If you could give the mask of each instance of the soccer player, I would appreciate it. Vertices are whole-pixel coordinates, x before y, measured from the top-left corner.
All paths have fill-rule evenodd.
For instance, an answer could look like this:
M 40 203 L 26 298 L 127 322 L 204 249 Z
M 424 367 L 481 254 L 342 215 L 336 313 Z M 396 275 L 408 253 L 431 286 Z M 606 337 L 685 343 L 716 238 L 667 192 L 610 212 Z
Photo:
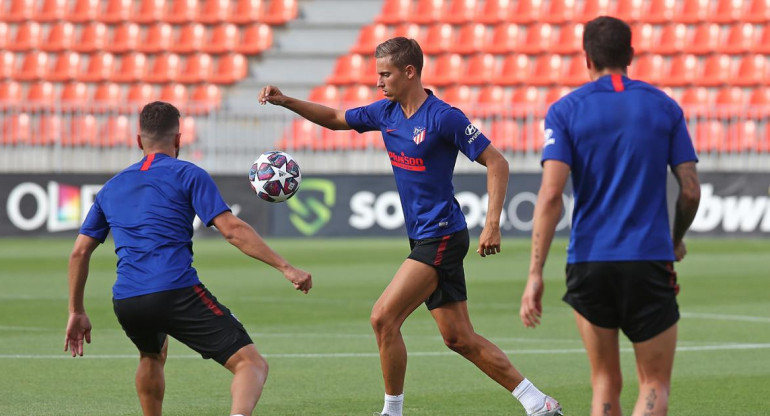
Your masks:
M 191 163 L 177 159 L 180 144 L 179 111 L 169 103 L 153 102 L 144 107 L 140 115 L 140 131 L 137 141 L 145 156 L 109 180 L 99 192 L 81 228 L 69 260 L 69 313 L 64 350 L 70 349 L 72 356 L 83 355 L 83 341 L 90 342 L 91 324 L 85 310 L 83 297 L 92 253 L 112 230 L 118 260 L 116 281 L 113 287 L 114 311 L 123 329 L 138 349 L 140 358 L 135 380 L 138 395 L 144 415 L 161 415 L 164 392 L 164 367 L 168 345 L 168 334 L 207 358 L 212 358 L 233 373 L 231 415 L 251 415 L 261 394 L 268 370 L 267 363 L 258 352 L 241 323 L 202 285 L 192 264 L 193 221 L 196 213 L 207 226 L 214 225 L 228 241 L 244 253 L 281 271 L 297 290 L 307 293 L 312 286 L 311 274 L 294 267 L 268 246 L 252 227 L 232 214 L 210 176 L 202 169 Z
M 378 85 L 386 98 L 365 106 L 343 111 L 285 96 L 274 86 L 263 87 L 258 102 L 280 105 L 319 125 L 333 130 L 354 129 L 359 132 L 381 130 L 400 195 L 411 252 L 373 307 L 371 321 L 377 340 L 385 388 L 385 401 L 381 415 L 402 416 L 404 385 L 407 355 L 400 328 L 407 317 L 424 302 L 435 320 L 446 345 L 467 359 L 520 400 L 528 415 L 562 415 L 558 401 L 545 395 L 519 373 L 500 349 L 474 331 L 468 315 L 463 260 L 469 248 L 469 236 L 464 216 L 454 196 L 452 175 L 459 151 L 487 168 L 488 212 L 476 251 L 483 257 L 500 252 L 501 236 L 499 222 L 509 174 L 508 163 L 501 154 L 461 111 L 448 105 L 422 86 L 423 52 L 416 41 L 398 36 L 377 46 L 375 53 Z
M 546 116 L 542 181 L 535 209 L 529 277 L 522 299 L 520 318 L 526 327 L 536 327 L 542 314 L 543 268 L 562 208 L 562 193 L 571 171 L 574 197 L 572 227 L 567 256 L 567 291 L 563 299 L 571 305 L 590 361 L 593 392 L 591 415 L 622 415 L 619 401 L 622 382 L 619 358 L 619 328 L 631 340 L 635 351 L 640 390 L 633 415 L 666 415 L 679 315 L 676 299 L 678 288 L 672 262 L 681 260 L 686 252 L 683 238 L 696 213 L 701 195 L 696 170 L 697 159 L 681 108 L 666 94 L 646 83 L 628 78 L 625 70 L 632 60 L 631 32 L 627 24 L 613 17 L 598 17 L 585 25 L 583 41 L 588 71 L 592 81 L 562 98 L 551 106 Z M 667 172 L 669 165 L 680 186 L 673 225 L 670 232 L 666 198 Z

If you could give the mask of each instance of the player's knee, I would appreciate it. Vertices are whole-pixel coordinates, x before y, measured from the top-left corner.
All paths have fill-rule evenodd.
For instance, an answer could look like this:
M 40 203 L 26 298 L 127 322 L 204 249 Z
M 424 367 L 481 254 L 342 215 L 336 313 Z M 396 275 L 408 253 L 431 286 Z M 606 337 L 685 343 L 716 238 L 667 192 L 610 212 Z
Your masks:
M 370 323 L 375 333 L 380 334 L 384 334 L 393 329 L 393 320 L 389 318 L 387 314 L 380 310 L 374 309 L 370 316 Z
M 458 334 L 450 334 L 442 336 L 446 346 L 453 351 L 454 351 L 463 356 L 467 355 L 472 352 L 473 349 L 468 337 L 462 336 Z

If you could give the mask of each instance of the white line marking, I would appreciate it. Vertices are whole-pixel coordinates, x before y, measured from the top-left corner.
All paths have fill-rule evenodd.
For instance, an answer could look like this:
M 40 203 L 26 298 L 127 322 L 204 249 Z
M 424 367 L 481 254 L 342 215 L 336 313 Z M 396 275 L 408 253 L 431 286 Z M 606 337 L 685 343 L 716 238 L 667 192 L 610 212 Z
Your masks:
M 755 322 L 770 323 L 770 317 L 763 317 L 740 315 L 715 314 L 707 313 L 698 313 L 684 312 L 680 314 L 684 318 L 707 319 L 722 320 L 726 320 L 748 322 Z
M 723 351 L 770 349 L 770 343 L 760 343 L 756 344 L 726 344 L 678 347 L 676 352 Z M 263 354 L 267 358 L 310 358 L 314 359 L 323 358 L 377 358 L 379 353 L 289 353 L 285 354 Z M 564 354 L 582 354 L 586 352 L 581 348 L 572 348 L 570 349 L 539 349 L 507 350 L 503 351 L 510 355 L 541 355 Z M 44 354 L 40 355 L 28 354 L 0 354 L 0 359 L 65 359 L 72 358 L 67 352 L 59 355 Z M 138 354 L 118 354 L 90 355 L 86 354 L 79 359 L 136 359 Z M 457 354 L 451 351 L 424 351 L 422 352 L 408 352 L 409 356 L 418 357 L 451 356 Z M 200 359 L 199 355 L 188 354 L 186 355 L 170 355 L 168 359 Z M 621 348 L 621 352 L 633 352 L 633 348 Z

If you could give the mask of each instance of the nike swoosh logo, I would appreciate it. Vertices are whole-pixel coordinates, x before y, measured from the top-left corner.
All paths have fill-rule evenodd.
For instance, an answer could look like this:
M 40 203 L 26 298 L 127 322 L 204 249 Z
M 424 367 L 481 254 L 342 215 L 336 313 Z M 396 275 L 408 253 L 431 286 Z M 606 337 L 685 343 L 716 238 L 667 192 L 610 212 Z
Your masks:
M 386 133 L 388 133 L 398 130 L 396 129 L 386 129 Z

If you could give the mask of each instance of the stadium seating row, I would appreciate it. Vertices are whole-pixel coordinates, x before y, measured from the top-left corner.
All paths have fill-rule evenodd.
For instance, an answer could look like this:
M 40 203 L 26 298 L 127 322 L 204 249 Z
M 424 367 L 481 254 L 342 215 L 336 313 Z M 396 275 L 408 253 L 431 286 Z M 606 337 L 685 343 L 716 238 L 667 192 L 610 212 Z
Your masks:
M 21 112 L 2 114 L 0 128 L 0 145 L 9 146 L 48 146 L 59 145 L 65 147 L 77 147 L 81 146 L 96 147 L 131 147 L 136 146 L 137 119 L 125 115 L 107 116 L 102 117 L 97 115 L 77 113 L 60 115 L 54 114 Z M 186 116 L 181 121 L 182 143 L 187 144 L 196 141 L 195 121 L 194 117 Z
M 585 22 L 599 15 L 612 15 L 629 22 L 642 22 L 657 23 L 672 22 L 691 23 L 708 22 L 721 23 L 744 22 L 761 23 L 770 22 L 770 3 L 766 0 L 750 0 L 744 1 L 722 0 L 586 0 L 579 2 L 575 0 L 385 0 L 377 20 L 382 23 L 394 24 L 408 22 L 423 24 L 442 22 L 457 24 L 472 22 L 491 24 L 502 22 L 521 23 L 543 22 L 548 23 Z
M 107 81 L 125 83 L 137 82 L 158 83 L 179 82 L 187 84 L 206 82 L 218 84 L 232 84 L 246 77 L 248 62 L 244 55 L 235 53 L 216 56 L 203 53 L 181 56 L 173 53 L 148 55 L 141 53 L 131 53 L 119 56 L 109 53 L 98 53 L 83 55 L 69 51 L 54 55 L 39 51 L 26 52 L 17 63 L 17 55 L 9 51 L 0 52 L 0 79 L 13 79 L 19 81 L 32 81 L 43 80 L 59 82 L 74 80 L 86 82 L 102 82 Z
M 0 50 L 19 52 L 38 50 L 49 52 L 73 51 L 80 53 L 104 52 L 117 53 L 139 52 L 144 53 L 155 53 L 168 52 L 184 54 L 199 52 L 214 54 L 233 52 L 248 54 L 257 54 L 272 46 L 273 34 L 271 26 L 264 23 L 255 23 L 243 26 L 227 23 L 208 27 L 198 22 L 176 27 L 166 22 L 158 23 L 145 27 L 133 22 L 110 26 L 97 22 L 85 26 L 76 34 L 76 24 L 68 22 L 59 22 L 52 24 L 44 35 L 41 24 L 34 22 L 27 22 L 16 25 L 0 22 Z
M 378 44 L 392 37 L 401 36 L 417 39 L 426 55 L 446 53 L 472 54 L 480 52 L 498 54 L 520 53 L 529 54 L 570 54 L 582 51 L 582 40 L 583 24 L 571 22 L 558 25 L 546 23 L 537 23 L 526 25 L 508 22 L 490 26 L 477 22 L 456 26 L 446 22 L 427 25 L 408 23 L 393 26 L 379 23 L 364 26 L 350 52 L 371 55 Z M 715 53 L 732 54 L 755 53 L 770 54 L 770 25 L 746 23 L 736 23 L 726 26 L 711 22 L 705 22 L 695 25 L 680 23 L 671 23 L 663 25 L 640 23 L 632 26 L 633 45 L 637 53 L 652 53 L 668 55 L 683 53 L 702 55 Z
M 216 24 L 226 22 L 238 24 L 246 24 L 260 22 L 272 25 L 281 25 L 295 18 L 297 14 L 297 0 L 201 0 L 77 0 L 73 3 L 68 0 L 10 0 L 0 3 L 0 21 L 13 22 L 23 22 L 27 21 L 46 22 L 64 21 L 82 23 L 95 21 L 112 24 L 124 22 L 133 22 L 145 24 L 160 22 L 179 24 L 191 22 L 198 22 L 206 24 Z

